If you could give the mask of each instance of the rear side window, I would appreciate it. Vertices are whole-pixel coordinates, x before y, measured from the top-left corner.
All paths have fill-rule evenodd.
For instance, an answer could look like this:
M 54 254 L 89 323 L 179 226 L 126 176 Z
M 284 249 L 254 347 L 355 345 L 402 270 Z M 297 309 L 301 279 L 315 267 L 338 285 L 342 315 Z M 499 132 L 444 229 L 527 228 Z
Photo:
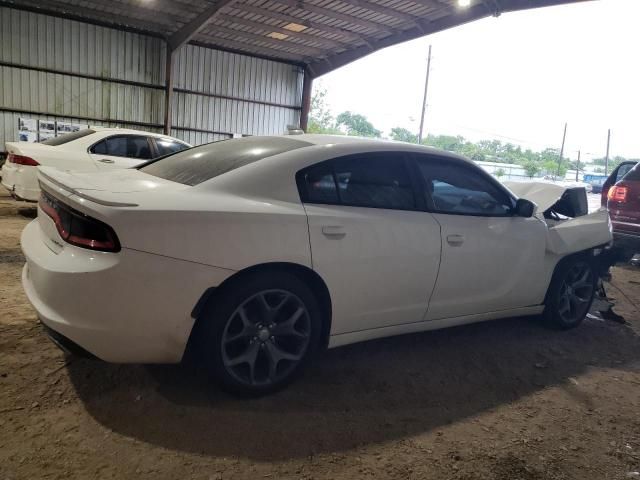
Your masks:
M 347 206 L 409 210 L 416 209 L 416 204 L 412 184 L 404 160 L 404 155 L 391 152 L 389 153 L 376 153 L 338 158 L 301 171 L 298 175 L 298 185 L 303 201 L 307 203 L 316 203 L 341 204 Z
M 189 148 L 186 144 L 167 138 L 155 138 L 156 145 L 158 152 L 158 156 L 163 156 L 178 152 L 185 149 Z
M 57 137 L 53 137 L 42 142 L 41 143 L 45 145 L 54 146 L 59 146 L 95 133 L 95 130 L 89 129 L 84 129 L 76 132 L 68 133 L 61 135 Z
M 637 167 L 638 164 L 627 164 L 620 166 L 617 173 L 615 182 L 623 179 L 632 181 L 636 181 L 640 180 L 640 171 Z
M 142 159 L 148 160 L 152 158 L 151 150 L 148 137 L 144 136 L 130 135 L 121 135 L 109 137 L 98 143 L 93 146 L 90 151 L 94 154 Z
M 187 185 L 193 186 L 230 171 L 260 160 L 286 152 L 313 145 L 308 142 L 282 137 L 261 137 L 255 136 L 221 141 L 192 148 L 144 165 L 139 170 L 148 174 Z

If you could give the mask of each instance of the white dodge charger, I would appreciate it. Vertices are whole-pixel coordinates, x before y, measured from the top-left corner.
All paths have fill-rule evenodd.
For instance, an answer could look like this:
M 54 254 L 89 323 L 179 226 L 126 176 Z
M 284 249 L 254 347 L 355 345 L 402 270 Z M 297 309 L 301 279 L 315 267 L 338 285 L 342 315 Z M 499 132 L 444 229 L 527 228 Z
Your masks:
M 606 210 L 571 219 L 552 210 L 563 191 L 528 185 L 517 186 L 538 201 L 538 210 L 531 201 L 520 198 L 467 159 L 421 146 L 344 137 L 302 135 L 235 139 L 201 146 L 129 169 L 102 174 L 72 173 L 41 167 L 39 177 L 42 191 L 37 218 L 25 228 L 21 242 L 27 261 L 23 273 L 24 289 L 51 337 L 65 348 L 83 351 L 110 362 L 180 362 L 187 348 L 196 348 L 205 364 L 224 386 L 238 392 L 260 394 L 277 389 L 294 378 L 321 346 L 335 347 L 359 341 L 505 317 L 541 314 L 558 328 L 578 326 L 589 309 L 596 285 L 596 256 L 612 238 Z
M 168 136 L 135 130 L 115 128 L 93 127 L 49 139 L 41 143 L 6 142 L 8 156 L 0 172 L 2 185 L 16 198 L 29 201 L 38 201 L 40 193 L 37 177 L 37 166 L 55 167 L 59 169 L 88 172 L 107 171 L 117 168 L 129 168 L 155 158 L 189 148 L 189 144 Z

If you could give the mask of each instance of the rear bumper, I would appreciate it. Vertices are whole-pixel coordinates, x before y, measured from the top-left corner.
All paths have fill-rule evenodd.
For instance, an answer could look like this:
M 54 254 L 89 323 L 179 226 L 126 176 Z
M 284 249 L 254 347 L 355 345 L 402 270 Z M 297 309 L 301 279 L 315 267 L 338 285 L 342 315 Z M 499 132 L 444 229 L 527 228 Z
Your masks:
M 181 361 L 195 320 L 191 316 L 191 311 L 207 288 L 218 285 L 233 272 L 151 254 L 125 249 L 118 253 L 102 253 L 75 247 L 60 241 L 64 245 L 57 254 L 46 245 L 39 221 L 51 221 L 48 217 L 33 220 L 23 231 L 21 243 L 27 261 L 22 274 L 23 289 L 44 325 L 56 333 L 60 344 L 67 345 L 69 341 L 102 360 L 121 363 L 176 363 Z
M 45 323 L 41 322 L 42 327 L 45 333 L 51 340 L 57 346 L 66 353 L 67 353 L 87 358 L 96 358 L 95 356 L 63 335 L 47 326 Z
M 36 202 L 39 199 L 40 191 L 37 179 L 37 167 L 31 166 L 17 165 L 5 161 L 0 172 L 2 179 L 1 183 L 17 199 Z
M 640 234 L 636 234 L 632 233 L 616 231 L 614 230 L 613 234 L 614 240 L 613 244 L 614 248 L 625 250 L 633 254 L 640 253 Z

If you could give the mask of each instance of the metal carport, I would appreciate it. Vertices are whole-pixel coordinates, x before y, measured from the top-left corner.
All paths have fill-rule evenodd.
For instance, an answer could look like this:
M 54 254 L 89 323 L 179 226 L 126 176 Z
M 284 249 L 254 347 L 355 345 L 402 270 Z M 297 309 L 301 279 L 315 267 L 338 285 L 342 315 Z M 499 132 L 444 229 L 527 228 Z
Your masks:
M 215 2 L 187 0 L 37 0 L 0 0 L 0 7 L 23 10 L 136 33 L 161 39 L 165 46 L 164 99 L 163 126 L 165 133 L 171 133 L 176 55 L 187 44 L 295 65 L 304 73 L 300 107 L 291 107 L 300 111 L 300 126 L 306 127 L 310 104 L 312 79 L 383 48 L 488 16 L 496 16 L 505 12 L 570 3 L 583 0 L 472 0 L 469 6 L 461 7 L 458 0 L 222 0 Z M 17 66 L 7 62 L 0 62 L 0 66 Z

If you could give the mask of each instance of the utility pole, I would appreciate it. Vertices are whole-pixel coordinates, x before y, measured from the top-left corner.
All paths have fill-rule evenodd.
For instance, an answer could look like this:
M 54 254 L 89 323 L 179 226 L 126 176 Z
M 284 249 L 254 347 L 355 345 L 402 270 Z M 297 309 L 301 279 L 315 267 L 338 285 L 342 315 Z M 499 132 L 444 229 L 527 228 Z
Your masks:
M 608 174 L 609 151 L 610 147 L 610 137 L 611 131 L 612 130 L 608 129 L 607 139 L 607 143 L 605 161 L 605 176 L 609 175 Z
M 578 154 L 576 166 L 576 182 L 578 182 L 579 181 L 578 176 L 579 176 L 580 164 L 581 151 L 579 150 L 578 149 Z
M 430 44 L 429 47 L 428 52 L 427 67 L 425 83 L 423 100 L 421 116 L 420 121 L 420 125 L 418 137 L 418 143 L 422 143 L 423 132 L 424 124 L 424 120 L 427 102 L 427 96 L 429 80 L 430 71 L 431 55 L 432 47 Z
M 559 159 L 558 160 L 558 164 L 557 177 L 560 177 L 560 170 L 563 157 L 563 155 L 565 143 L 567 128 L 567 123 L 565 122 L 561 148 L 560 153 Z

